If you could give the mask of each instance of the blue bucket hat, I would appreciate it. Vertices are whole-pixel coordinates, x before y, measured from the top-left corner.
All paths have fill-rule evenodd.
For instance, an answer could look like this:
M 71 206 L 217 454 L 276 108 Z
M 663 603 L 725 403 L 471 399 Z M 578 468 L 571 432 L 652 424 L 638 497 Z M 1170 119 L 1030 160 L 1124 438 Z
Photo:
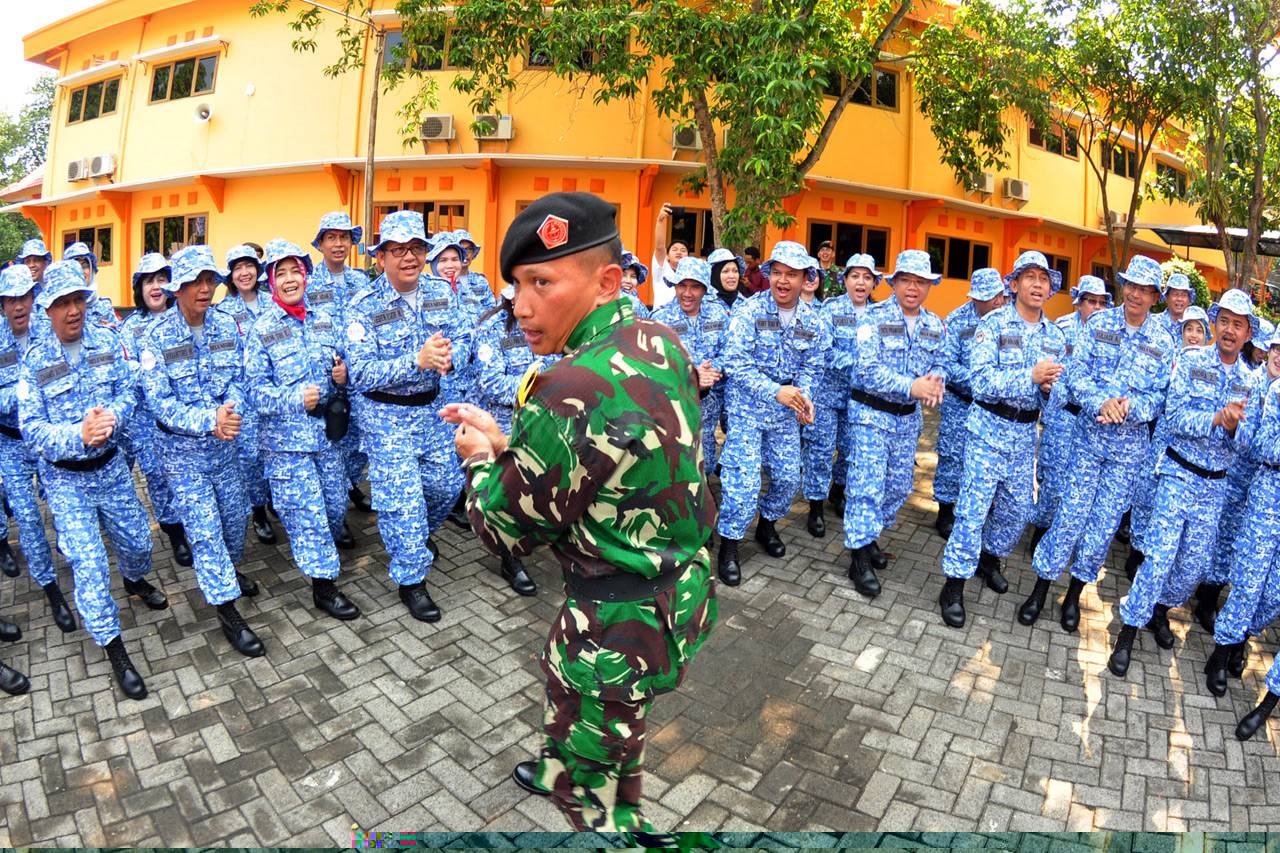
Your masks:
M 52 256 L 42 239 L 30 239 L 23 243 L 21 250 L 17 256 L 17 261 L 22 261 L 29 257 L 43 257 L 47 262 L 52 262 Z
M 457 237 L 457 232 L 441 232 L 437 237 L 435 243 L 431 245 L 427 255 L 427 262 L 429 263 L 432 274 L 438 276 L 437 267 L 439 257 L 446 250 L 453 247 L 458 253 L 459 259 L 464 261 L 467 256 L 466 248 L 462 246 Z
M 324 214 L 321 219 L 314 239 L 311 244 L 315 248 L 320 249 L 320 240 L 324 233 L 331 230 L 350 232 L 352 243 L 359 243 L 363 235 L 362 227 L 353 224 L 348 213 L 340 211 L 335 211 Z
M 82 257 L 89 258 L 91 270 L 96 274 L 98 270 L 98 259 L 95 253 L 83 242 L 75 242 L 64 249 L 63 256 L 63 260 L 77 260 Z
M 1182 273 L 1172 273 L 1164 283 L 1161 289 L 1162 295 L 1170 290 L 1180 290 L 1193 292 L 1193 288 L 1190 280 L 1188 276 Z
M 373 247 L 372 251 L 380 251 L 386 243 L 392 242 L 403 243 L 409 243 L 414 240 L 418 240 L 430 245 L 425 229 L 424 219 L 420 212 L 412 210 L 401 210 L 388 214 L 382 221 L 379 243 Z
M 1276 329 L 1275 325 L 1261 316 L 1258 320 L 1258 328 L 1254 333 L 1251 341 L 1254 347 L 1261 350 L 1265 350 L 1269 349 L 1271 339 L 1275 335 Z
M 798 270 L 805 270 L 809 281 L 817 280 L 819 264 L 800 243 L 792 241 L 780 241 L 774 245 L 769 259 L 760 265 L 761 272 L 767 278 L 770 274 L 772 266 L 775 262 L 781 263 Z
M 172 278 L 168 284 L 163 286 L 164 290 L 171 293 L 177 293 L 183 285 L 194 282 L 202 272 L 209 271 L 213 273 L 217 282 L 222 283 L 226 281 L 226 276 L 217 266 L 211 248 L 206 245 L 190 245 L 182 248 L 175 252 L 171 260 Z
M 1006 286 L 1011 285 L 1026 269 L 1037 268 L 1044 270 L 1050 279 L 1050 295 L 1056 294 L 1062 287 L 1062 278 L 1061 273 L 1051 267 L 1045 255 L 1037 250 L 1029 250 L 1021 253 L 1015 261 L 1012 271 L 1003 278 Z
M 168 270 L 172 278 L 172 271 L 167 260 L 159 252 L 151 252 L 143 255 L 132 275 L 132 282 L 135 287 L 143 276 L 151 275 L 164 270 Z
M 63 260 L 49 264 L 44 273 L 43 288 L 36 298 L 36 303 L 39 308 L 46 310 L 58 299 L 71 293 L 80 292 L 84 294 L 87 300 L 95 295 L 93 290 L 87 283 L 81 267 L 76 260 Z
M 624 271 L 630 268 L 636 269 L 637 284 L 644 284 L 649 275 L 648 267 L 639 260 L 633 253 L 624 250 L 622 256 L 620 265 Z
M 884 276 L 883 272 L 876 269 L 874 259 L 870 254 L 856 253 L 849 257 L 844 266 L 842 273 L 842 277 L 847 276 L 850 270 L 854 268 L 862 268 L 866 269 L 870 272 L 877 282 L 882 281 Z
M 282 238 L 275 238 L 268 241 L 264 249 L 264 256 L 262 266 L 264 273 L 272 269 L 276 263 L 286 258 L 293 257 L 299 259 L 308 275 L 312 272 L 312 261 L 308 254 L 299 246 Z
M 707 261 L 691 256 L 686 256 L 679 261 L 674 277 L 674 284 L 687 280 L 694 280 L 703 286 L 704 290 L 710 288 L 710 266 Z
M 238 244 L 227 251 L 226 261 L 227 278 L 229 282 L 231 270 L 237 261 L 246 259 L 253 261 L 257 268 L 260 281 L 265 281 L 265 274 L 264 265 L 254 248 L 246 244 Z
M 890 282 L 900 273 L 912 274 L 925 279 L 935 284 L 942 279 L 942 275 L 933 273 L 931 265 L 931 258 L 927 251 L 908 249 L 898 253 L 893 274 L 889 276 Z
M 22 264 L 14 264 L 0 272 L 0 298 L 8 297 L 15 298 L 23 296 L 35 287 L 35 282 L 28 268 Z
M 1091 275 L 1085 275 L 1080 278 L 1076 286 L 1070 289 L 1070 294 L 1073 304 L 1078 304 L 1082 296 L 1087 295 L 1105 296 L 1107 308 L 1113 307 L 1113 298 L 1105 283 L 1101 278 Z
M 1184 313 L 1183 318 L 1178 327 L 1178 334 L 1180 339 L 1182 329 L 1188 322 L 1197 321 L 1203 324 L 1205 331 L 1206 342 L 1212 337 L 1212 328 L 1206 310 L 1197 305 L 1190 305 Z
M 713 268 L 720 264 L 735 261 L 740 276 L 746 275 L 746 264 L 744 259 L 740 256 L 734 255 L 732 251 L 726 248 L 717 248 L 708 256 L 707 261 L 708 265 Z
M 467 251 L 467 256 L 463 257 L 464 263 L 469 264 L 473 262 L 480 252 L 481 248 L 467 229 L 458 229 L 452 232 L 452 240 L 457 244 L 469 243 L 475 248 Z
M 971 278 L 970 289 L 968 293 L 968 298 L 980 301 L 987 301 L 995 298 L 1006 292 L 1004 281 L 998 270 L 988 267 L 975 270 Z
M 1123 283 L 1153 287 L 1163 294 L 1163 273 L 1157 261 L 1145 255 L 1134 255 L 1130 260 L 1127 269 L 1116 275 Z
M 1213 303 L 1207 311 L 1207 319 L 1211 326 L 1215 323 L 1220 310 L 1224 310 L 1244 316 L 1249 319 L 1251 330 L 1250 339 L 1257 338 L 1260 326 L 1259 319 L 1254 312 L 1253 300 L 1242 290 L 1232 288 L 1224 293 L 1219 300 Z

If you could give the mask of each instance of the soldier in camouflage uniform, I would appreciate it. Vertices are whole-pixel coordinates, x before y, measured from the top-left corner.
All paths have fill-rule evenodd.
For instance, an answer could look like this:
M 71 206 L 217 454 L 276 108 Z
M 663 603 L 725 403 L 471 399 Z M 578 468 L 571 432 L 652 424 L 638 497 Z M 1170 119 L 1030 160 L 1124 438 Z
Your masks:
M 697 369 L 674 333 L 658 323 L 636 319 L 626 298 L 619 299 L 621 250 L 612 206 L 587 193 L 557 193 L 532 204 L 512 222 L 501 252 L 501 274 L 516 286 L 515 313 L 534 352 L 543 355 L 565 351 L 565 357 L 540 375 L 532 371 L 520 393 L 511 438 L 504 437 L 493 418 L 472 405 L 451 405 L 442 414 L 460 426 L 454 440 L 469 472 L 469 519 L 489 549 L 527 554 L 538 544 L 548 544 L 562 565 L 568 599 L 553 623 L 541 661 L 547 680 L 546 741 L 539 760 L 519 763 L 512 776 L 525 790 L 550 797 L 578 830 L 648 833 L 651 828 L 641 813 L 641 782 L 646 719 L 655 696 L 676 688 L 718 615 L 707 547 L 716 510 L 699 465 Z M 675 838 L 640 838 L 642 845 L 674 846 Z

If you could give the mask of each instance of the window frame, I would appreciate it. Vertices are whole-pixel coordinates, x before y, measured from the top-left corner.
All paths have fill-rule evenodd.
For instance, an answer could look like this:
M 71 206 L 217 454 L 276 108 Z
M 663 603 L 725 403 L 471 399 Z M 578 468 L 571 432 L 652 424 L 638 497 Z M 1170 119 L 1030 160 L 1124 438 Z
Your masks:
M 1167 200 L 1186 202 L 1189 194 L 1189 176 L 1187 171 L 1163 160 L 1156 159 L 1156 185 Z M 1174 175 L 1172 188 L 1174 192 L 1170 193 L 1164 192 L 1165 186 L 1164 182 L 1165 176 L 1170 173 Z
M 1101 153 L 1108 168 L 1109 173 L 1123 179 L 1135 180 L 1139 177 L 1137 173 L 1138 167 L 1136 150 L 1119 141 L 1111 140 L 1105 140 L 1100 143 L 1102 147 Z M 1126 166 L 1127 174 L 1115 168 L 1117 162 L 1115 152 L 1118 147 L 1126 156 L 1122 159 Z
M 522 57 L 524 64 L 523 70 L 530 71 L 552 71 L 555 65 L 548 56 L 548 62 L 535 64 L 533 60 L 535 44 L 528 42 L 525 46 Z M 577 71 L 590 74 L 601 53 L 601 46 L 596 46 L 580 55 L 579 60 L 573 64 Z M 630 51 L 630 38 L 627 39 L 626 51 Z
M 811 255 L 816 258 L 818 246 L 822 240 L 815 240 L 812 230 L 815 225 L 831 227 L 830 239 L 836 254 L 832 264 L 839 266 L 853 253 L 869 253 L 867 247 L 869 235 L 873 232 L 884 235 L 884 258 L 874 258 L 877 264 L 883 269 L 887 263 L 887 256 L 891 242 L 892 229 L 878 224 L 818 218 L 809 218 L 806 223 L 807 245 L 812 246 Z M 857 248 L 845 255 L 840 249 L 839 230 L 841 226 L 860 229 L 860 237 Z
M 992 256 L 993 244 L 961 237 L 932 233 L 925 236 L 926 251 L 929 251 L 929 243 L 933 240 L 942 240 L 946 244 L 940 266 L 944 278 L 967 281 L 972 277 L 974 271 L 979 268 L 991 266 L 990 260 Z M 964 242 L 968 244 L 969 248 L 967 263 L 968 272 L 963 276 L 953 276 L 948 274 L 951 258 L 952 246 L 953 242 Z M 974 247 L 983 247 L 987 253 L 987 264 L 974 264 Z
M 114 226 L 112 223 L 83 226 L 62 231 L 62 246 L 64 251 L 69 246 L 76 242 L 84 242 L 97 255 L 99 268 L 112 266 L 114 262 L 114 247 L 112 241 L 114 237 Z M 108 251 L 104 253 L 100 250 L 102 232 L 106 232 L 105 241 Z M 86 232 L 90 232 L 90 239 L 85 239 Z
M 1054 137 L 1059 141 L 1060 151 L 1048 146 L 1049 139 L 1044 133 L 1034 122 L 1028 121 L 1028 146 L 1072 160 L 1079 161 L 1079 132 L 1074 126 L 1061 122 L 1051 122 L 1055 132 Z M 1075 149 L 1075 153 L 1067 153 L 1068 140 Z M 1040 143 L 1035 140 L 1035 136 L 1040 136 Z
M 150 84 L 148 91 L 148 104 L 160 104 L 189 99 L 201 95 L 210 95 L 216 91 L 218 73 L 221 64 L 219 51 L 208 53 L 199 53 L 178 57 L 162 63 L 156 63 L 152 66 Z M 188 61 L 193 63 L 191 73 L 191 92 L 174 98 L 173 89 L 177 66 Z M 213 73 L 207 89 L 197 90 L 196 85 L 202 64 L 209 59 L 214 59 Z M 167 73 L 164 98 L 155 98 L 156 79 L 161 72 Z
M 1070 257 L 1066 255 L 1059 255 L 1052 253 L 1042 251 L 1050 265 L 1050 268 L 1055 270 L 1061 274 L 1064 287 L 1070 287 L 1072 262 Z M 1018 249 L 1020 254 L 1029 251 L 1041 251 L 1030 247 L 1023 247 Z
M 123 74 L 118 74 L 94 81 L 70 90 L 67 95 L 67 112 L 66 125 L 81 124 L 99 118 L 116 114 L 119 110 L 120 98 L 120 88 L 122 84 Z M 98 85 L 102 87 L 98 98 L 99 112 L 91 118 L 84 118 L 85 108 L 88 102 L 88 89 Z M 101 105 L 106 100 L 107 86 L 112 83 L 116 83 L 116 97 L 115 104 L 109 112 L 101 112 Z M 80 96 L 80 104 L 79 117 L 72 118 L 72 108 L 77 94 Z
M 862 81 L 867 85 L 869 102 L 859 101 L 858 97 L 861 87 L 855 91 L 854 96 L 849 100 L 850 105 L 862 106 L 897 113 L 901 111 L 901 87 L 902 73 L 901 69 L 874 65 L 871 73 Z M 887 106 L 879 102 L 878 93 L 878 81 L 881 75 L 893 77 L 895 81 L 894 85 L 895 105 Z M 838 79 L 839 90 L 843 90 L 847 78 L 842 74 Z M 824 93 L 825 97 L 838 97 L 838 91 L 833 94 L 829 88 Z
M 470 203 L 468 199 L 444 198 L 446 199 L 431 199 L 375 200 L 374 205 L 375 234 L 367 241 L 369 246 L 376 245 L 380 237 L 380 223 L 387 214 L 402 210 L 415 210 L 423 214 L 425 228 L 428 236 L 447 230 L 469 229 Z M 450 214 L 448 227 L 440 227 L 441 208 L 456 206 L 461 208 L 461 214 Z
M 192 245 L 192 220 L 204 220 L 203 244 L 208 244 L 209 216 L 206 211 L 147 218 L 141 221 L 141 233 L 144 253 L 153 252 L 158 252 L 168 258 L 176 248 L 170 248 L 164 244 L 167 221 L 178 219 L 182 219 L 183 238 L 182 245 Z M 158 245 L 148 245 L 147 240 L 147 226 L 158 223 L 160 229 Z
M 693 244 L 689 244 L 689 255 L 705 258 L 714 249 L 713 230 L 711 212 L 710 208 L 684 206 L 684 215 L 695 215 Z M 679 239 L 683 242 L 684 238 L 675 236 L 675 215 L 668 218 L 667 233 L 667 243 L 669 247 L 672 240 Z M 709 246 L 706 252 L 701 250 Z

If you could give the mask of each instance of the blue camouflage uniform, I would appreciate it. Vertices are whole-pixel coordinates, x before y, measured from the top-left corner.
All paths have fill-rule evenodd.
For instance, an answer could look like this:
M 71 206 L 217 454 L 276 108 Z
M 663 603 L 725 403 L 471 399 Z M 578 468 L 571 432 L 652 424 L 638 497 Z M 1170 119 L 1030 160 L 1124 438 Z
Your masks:
M 437 235 L 427 258 L 431 276 L 438 281 L 444 281 L 451 287 L 450 298 L 453 309 L 469 332 L 473 333 L 481 315 L 494 304 L 493 296 L 486 282 L 484 286 L 489 298 L 484 300 L 473 287 L 464 286 L 461 276 L 452 284 L 438 272 L 439 257 L 446 250 L 452 248 L 462 257 L 466 257 L 466 252 L 455 232 L 444 232 Z M 462 363 L 455 362 L 454 369 L 446 376 L 441 379 L 441 405 L 473 401 L 476 381 L 476 366 L 473 359 Z M 443 429 L 451 435 L 451 430 L 441 422 Z
M 458 229 L 450 233 L 449 244 L 459 246 L 462 250 L 463 272 L 458 276 L 457 289 L 460 301 L 478 318 L 486 313 L 497 305 L 497 299 L 487 278 L 483 273 L 472 271 L 468 268 L 475 262 L 481 248 L 466 229 Z
M 43 240 L 38 238 L 34 238 L 25 241 L 16 257 L 17 264 L 25 265 L 26 259 L 32 257 L 43 258 L 47 264 L 53 261 L 52 255 Z M 42 276 L 36 280 L 35 290 L 37 297 L 43 288 Z
M 622 259 L 620 265 L 624 271 L 628 269 L 634 269 L 637 279 L 637 286 L 644 284 L 649 274 L 648 268 L 632 253 L 624 250 L 622 254 Z M 651 311 L 643 302 L 637 292 L 624 287 L 621 292 L 631 303 L 634 312 L 637 318 L 647 319 L 651 318 Z
M 536 359 L 544 370 L 559 359 L 560 355 L 535 356 L 529 346 L 522 331 L 514 321 L 508 308 L 502 307 L 482 321 L 476 332 L 476 359 L 478 366 L 477 395 L 479 406 L 492 414 L 504 434 L 510 435 L 519 386 Z M 509 302 L 514 296 L 513 288 L 508 287 L 503 294 Z
M 114 414 L 117 425 L 128 420 L 136 404 L 133 377 L 115 333 L 86 321 L 77 351 L 68 348 L 51 332 L 35 339 L 23 358 L 20 379 L 16 387 L 21 434 L 38 457 L 37 465 L 62 550 L 71 564 L 75 586 L 75 600 L 88 632 L 99 646 L 105 646 L 120 634 L 119 611 L 111 596 L 108 557 L 98 528 L 101 523 L 116 552 L 121 573 L 128 580 L 140 580 L 150 572 L 152 546 L 148 520 L 113 434 L 102 447 L 86 447 L 81 436 L 81 424 L 88 410 L 99 405 Z M 37 306 L 44 311 L 61 296 L 79 292 L 87 298 L 91 292 L 77 263 L 63 261 L 49 265 Z

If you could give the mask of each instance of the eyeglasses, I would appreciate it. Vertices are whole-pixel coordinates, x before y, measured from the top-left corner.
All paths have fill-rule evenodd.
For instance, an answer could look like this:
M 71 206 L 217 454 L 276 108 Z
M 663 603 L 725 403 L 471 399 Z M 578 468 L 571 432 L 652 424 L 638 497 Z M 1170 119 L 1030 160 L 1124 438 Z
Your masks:
M 386 254 L 395 259 L 400 259 L 404 257 L 406 253 L 411 253 L 415 256 L 420 257 L 425 257 L 427 253 L 427 247 L 419 242 L 406 245 L 397 245 L 388 247 L 384 250 Z

